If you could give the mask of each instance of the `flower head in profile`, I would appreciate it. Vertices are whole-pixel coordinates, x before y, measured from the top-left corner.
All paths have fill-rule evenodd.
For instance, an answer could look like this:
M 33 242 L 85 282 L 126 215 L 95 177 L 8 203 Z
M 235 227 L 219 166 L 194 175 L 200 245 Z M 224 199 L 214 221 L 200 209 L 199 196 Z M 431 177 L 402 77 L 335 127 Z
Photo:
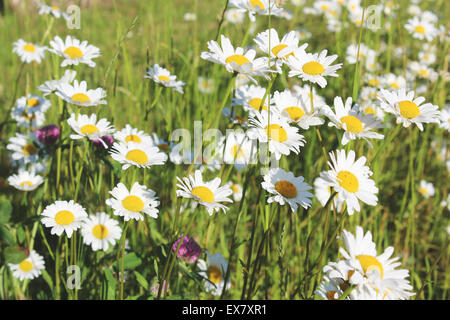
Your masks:
M 48 95 L 56 92 L 57 87 L 61 84 L 66 83 L 71 84 L 74 80 L 76 76 L 77 72 L 74 70 L 65 70 L 65 72 L 63 76 L 59 79 L 55 80 L 49 80 L 38 86 L 38 90 L 42 92 L 44 97 Z
M 33 171 L 27 171 L 20 167 L 18 174 L 11 175 L 8 179 L 8 183 L 15 188 L 22 191 L 30 191 L 34 190 L 38 187 L 44 182 L 44 178 L 42 176 L 38 175 Z
M 230 0 L 229 6 L 237 8 L 241 12 L 248 12 L 249 18 L 253 23 L 256 19 L 255 16 L 256 14 L 261 15 L 266 15 L 279 16 L 283 16 L 284 9 L 277 7 L 276 1 L 264 0 Z
M 177 75 L 172 75 L 167 69 L 160 67 L 157 63 L 155 65 L 149 68 L 144 77 L 145 78 L 151 79 L 155 82 L 169 88 L 172 88 L 178 92 L 183 94 L 183 86 L 186 84 L 182 81 L 176 81 Z
M 106 92 L 103 88 L 91 89 L 87 89 L 87 85 L 86 81 L 77 82 L 79 80 L 74 80 L 73 84 L 66 82 L 62 82 L 58 83 L 55 94 L 64 100 L 69 103 L 82 107 L 96 106 L 102 104 L 106 104 Z

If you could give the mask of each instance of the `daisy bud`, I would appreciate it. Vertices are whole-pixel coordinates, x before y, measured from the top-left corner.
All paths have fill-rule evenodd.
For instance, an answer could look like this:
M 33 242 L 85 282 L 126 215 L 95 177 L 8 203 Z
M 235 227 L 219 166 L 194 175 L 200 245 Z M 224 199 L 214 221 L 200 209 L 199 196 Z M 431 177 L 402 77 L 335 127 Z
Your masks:
M 36 133 L 36 137 L 37 139 L 40 143 L 48 145 L 53 144 L 59 139 L 60 135 L 60 130 L 58 126 L 53 124 L 45 126 L 42 128 L 37 130 Z
M 177 254 L 177 257 L 184 260 L 184 261 L 188 263 L 192 263 L 196 262 L 200 255 L 202 251 L 200 247 L 194 239 L 189 237 L 182 234 L 181 234 L 180 238 L 173 244 L 172 248 L 174 252 L 176 252 L 179 245 L 180 241 L 182 241 Z

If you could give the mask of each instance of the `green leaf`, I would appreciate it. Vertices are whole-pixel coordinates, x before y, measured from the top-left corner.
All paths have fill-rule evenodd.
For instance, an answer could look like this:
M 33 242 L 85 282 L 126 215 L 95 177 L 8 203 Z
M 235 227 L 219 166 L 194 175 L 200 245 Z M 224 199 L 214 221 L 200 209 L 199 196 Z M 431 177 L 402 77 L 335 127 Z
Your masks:
M 53 295 L 53 289 L 54 287 L 53 282 L 51 277 L 45 269 L 43 269 L 42 272 L 43 279 L 45 280 L 49 287 Z
M 114 300 L 115 298 L 116 292 L 117 280 L 115 279 L 111 270 L 107 268 L 107 269 L 104 270 L 105 280 L 103 283 L 103 290 L 106 290 L 106 299 L 109 300 Z
M 141 275 L 138 271 L 134 271 L 134 273 L 139 284 L 146 290 L 150 289 L 149 288 L 149 286 L 148 282 L 143 275 Z
M 11 203 L 10 200 L 3 198 L 0 203 L 0 224 L 4 224 L 8 222 L 10 220 L 13 208 Z
M 124 268 L 127 269 L 133 269 L 137 267 L 142 264 L 142 259 L 138 257 L 135 253 L 128 253 L 130 254 L 126 254 L 124 260 Z
M 26 237 L 26 233 L 23 227 L 19 226 L 16 230 L 17 232 L 17 236 L 18 242 L 19 244 L 24 242 L 24 241 Z
M 4 255 L 6 263 L 18 264 L 27 258 L 27 252 L 24 250 L 16 246 L 17 247 L 9 247 L 5 248 L 4 253 Z
M 4 226 L 0 225 L 0 239 L 4 240 L 8 245 L 13 246 L 16 244 L 14 237 L 13 237 L 8 229 Z

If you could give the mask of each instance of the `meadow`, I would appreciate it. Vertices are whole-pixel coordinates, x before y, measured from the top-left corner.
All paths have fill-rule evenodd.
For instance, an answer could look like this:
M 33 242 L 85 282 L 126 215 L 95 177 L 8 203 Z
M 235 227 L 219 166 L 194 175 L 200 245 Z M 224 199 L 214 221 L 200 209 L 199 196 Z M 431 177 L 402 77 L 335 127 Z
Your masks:
M 450 168 L 448 75 L 449 11 L 445 1 L 393 0 L 287 0 L 177 0 L 45 1 L 6 1 L 0 20 L 0 61 L 2 68 L 0 91 L 0 300 L 51 300 L 178 299 L 355 300 L 447 300 L 450 284 L 450 198 L 448 186 Z

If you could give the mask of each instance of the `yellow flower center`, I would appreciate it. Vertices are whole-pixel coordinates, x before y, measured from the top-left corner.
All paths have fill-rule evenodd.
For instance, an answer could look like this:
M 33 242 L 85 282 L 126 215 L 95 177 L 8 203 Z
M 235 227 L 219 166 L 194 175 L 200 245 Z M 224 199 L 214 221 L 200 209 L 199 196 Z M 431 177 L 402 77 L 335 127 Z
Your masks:
M 305 112 L 300 108 L 296 106 L 292 106 L 284 109 L 284 111 L 286 111 L 291 119 L 295 121 L 296 121 L 301 118 L 305 115 Z
M 421 69 L 419 72 L 419 74 L 423 77 L 428 77 L 429 75 L 428 71 L 425 69 Z
M 216 266 L 209 266 L 207 270 L 207 274 L 209 281 L 217 285 L 221 280 L 222 278 L 222 273 L 220 269 Z
M 254 8 L 259 7 L 261 11 L 265 9 L 265 7 L 262 1 L 258 0 L 250 0 L 250 5 Z
M 234 193 L 238 193 L 239 191 L 239 186 L 236 184 L 232 184 L 230 187 Z
M 94 133 L 98 131 L 99 130 L 96 126 L 91 124 L 87 124 L 87 125 L 82 126 L 80 130 L 82 134 L 86 134 L 89 135 Z
M 34 184 L 30 181 L 24 181 L 20 183 L 21 188 L 22 187 L 26 185 L 31 186 Z
M 30 115 L 25 112 L 22 112 L 22 118 L 23 116 L 26 120 L 30 121 L 36 119 L 36 115 L 34 114 L 32 114 Z
M 297 189 L 294 184 L 289 181 L 283 180 L 276 183 L 275 182 L 275 187 L 276 191 L 286 198 L 295 198 L 297 195 Z
M 322 74 L 325 70 L 321 63 L 315 61 L 311 61 L 303 65 L 302 69 L 303 71 L 304 72 L 309 75 L 318 75 Z
M 99 225 L 94 226 L 92 230 L 92 235 L 93 233 L 94 237 L 101 240 L 106 238 L 107 237 L 109 232 L 107 227 L 101 224 L 97 224 Z
M 390 86 L 393 88 L 398 89 L 399 88 L 399 84 L 396 82 L 392 82 L 391 84 L 390 82 Z
M 408 100 L 403 100 L 405 101 L 398 102 L 399 107 L 401 116 L 407 119 L 411 119 L 416 117 L 420 115 L 420 110 L 416 103 L 413 102 Z
M 33 265 L 30 261 L 26 260 L 22 261 L 19 265 L 19 269 L 24 272 L 28 272 L 32 270 L 33 269 Z
M 324 5 L 321 6 L 321 9 L 324 11 L 326 11 L 330 8 L 328 6 L 324 4 Z
M 132 161 L 138 164 L 142 165 L 148 162 L 148 158 L 147 154 L 144 151 L 137 149 L 133 150 L 132 150 L 127 153 L 126 158 L 127 160 Z
M 288 47 L 286 44 L 280 44 L 276 46 L 272 49 L 272 53 L 276 56 L 278 57 L 278 53 L 285 48 Z M 294 53 L 293 52 L 286 54 L 284 57 L 286 58 L 291 55 L 294 56 Z
M 230 153 L 233 154 L 231 155 L 237 159 L 244 157 L 245 155 L 242 149 L 242 146 L 241 146 L 237 144 L 230 148 Z
M 419 192 L 423 195 L 424 195 L 424 196 L 428 194 L 428 190 L 425 188 L 419 188 Z
M 126 210 L 134 212 L 138 212 L 142 211 L 144 207 L 144 203 L 141 198 L 131 195 L 126 197 L 122 200 L 122 205 Z
M 40 103 L 39 99 L 35 98 L 31 98 L 27 100 L 27 106 L 31 108 L 37 107 L 41 104 Z
M 73 60 L 73 59 L 77 59 L 83 57 L 83 53 L 78 47 L 70 46 L 63 52 L 66 54 Z
M 365 114 L 371 114 L 376 115 L 376 111 L 371 107 L 366 107 L 364 110 Z
M 365 273 L 375 270 L 377 270 L 380 274 L 382 279 L 383 277 L 383 267 L 381 263 L 374 257 L 369 255 L 358 255 L 360 256 L 356 256 L 356 258 L 360 263 Z
M 131 134 L 129 135 L 125 138 L 126 143 L 127 142 L 131 142 L 140 143 L 141 141 L 141 139 L 136 135 Z
M 234 62 L 238 65 L 241 66 L 247 63 L 251 63 L 250 62 L 245 56 L 237 54 L 233 55 L 232 55 L 226 58 L 225 62 L 227 63 L 231 63 Z
M 416 26 L 414 30 L 416 30 L 414 31 L 421 34 L 425 34 L 426 30 L 425 29 L 422 25 L 417 25 L 419 26 Z
M 23 154 L 27 156 L 33 155 L 37 153 L 38 149 L 32 144 L 28 144 L 24 146 L 23 145 L 22 150 Z
M 350 115 L 346 116 L 345 116 L 340 119 L 341 122 L 346 124 L 347 130 L 348 131 L 354 133 L 361 133 L 359 132 L 363 131 L 363 127 L 362 123 L 357 117 Z
M 167 76 L 162 75 L 157 78 L 161 81 L 165 81 L 166 82 L 170 81 L 170 78 Z
M 283 142 L 287 140 L 287 133 L 284 128 L 277 124 L 272 124 L 270 125 L 265 127 L 266 132 L 268 137 L 279 142 Z
M 208 188 L 203 186 L 197 186 L 199 187 L 194 187 L 191 192 L 192 194 L 201 199 L 201 202 L 205 202 L 210 203 L 214 202 L 214 195 L 212 191 Z
M 32 53 L 36 51 L 36 49 L 34 45 L 32 44 L 25 44 L 23 47 L 24 50 L 28 52 L 31 52 Z
M 254 98 L 248 101 L 249 105 L 256 110 L 260 111 L 260 107 L 262 103 L 262 99 L 258 98 Z M 263 105 L 261 109 L 262 110 L 267 110 L 267 105 Z
M 73 95 L 72 95 L 71 99 L 76 102 L 84 103 L 85 102 L 89 102 L 91 101 L 89 97 L 89 96 L 85 95 L 87 94 L 81 93 L 77 93 Z
M 72 212 L 65 210 L 61 210 L 63 211 L 59 211 L 55 216 L 55 221 L 57 225 L 70 225 L 75 219 L 74 215 Z
M 339 185 L 349 192 L 354 193 L 359 190 L 359 184 L 358 180 L 354 174 L 348 171 L 340 171 L 337 176 L 338 181 Z

